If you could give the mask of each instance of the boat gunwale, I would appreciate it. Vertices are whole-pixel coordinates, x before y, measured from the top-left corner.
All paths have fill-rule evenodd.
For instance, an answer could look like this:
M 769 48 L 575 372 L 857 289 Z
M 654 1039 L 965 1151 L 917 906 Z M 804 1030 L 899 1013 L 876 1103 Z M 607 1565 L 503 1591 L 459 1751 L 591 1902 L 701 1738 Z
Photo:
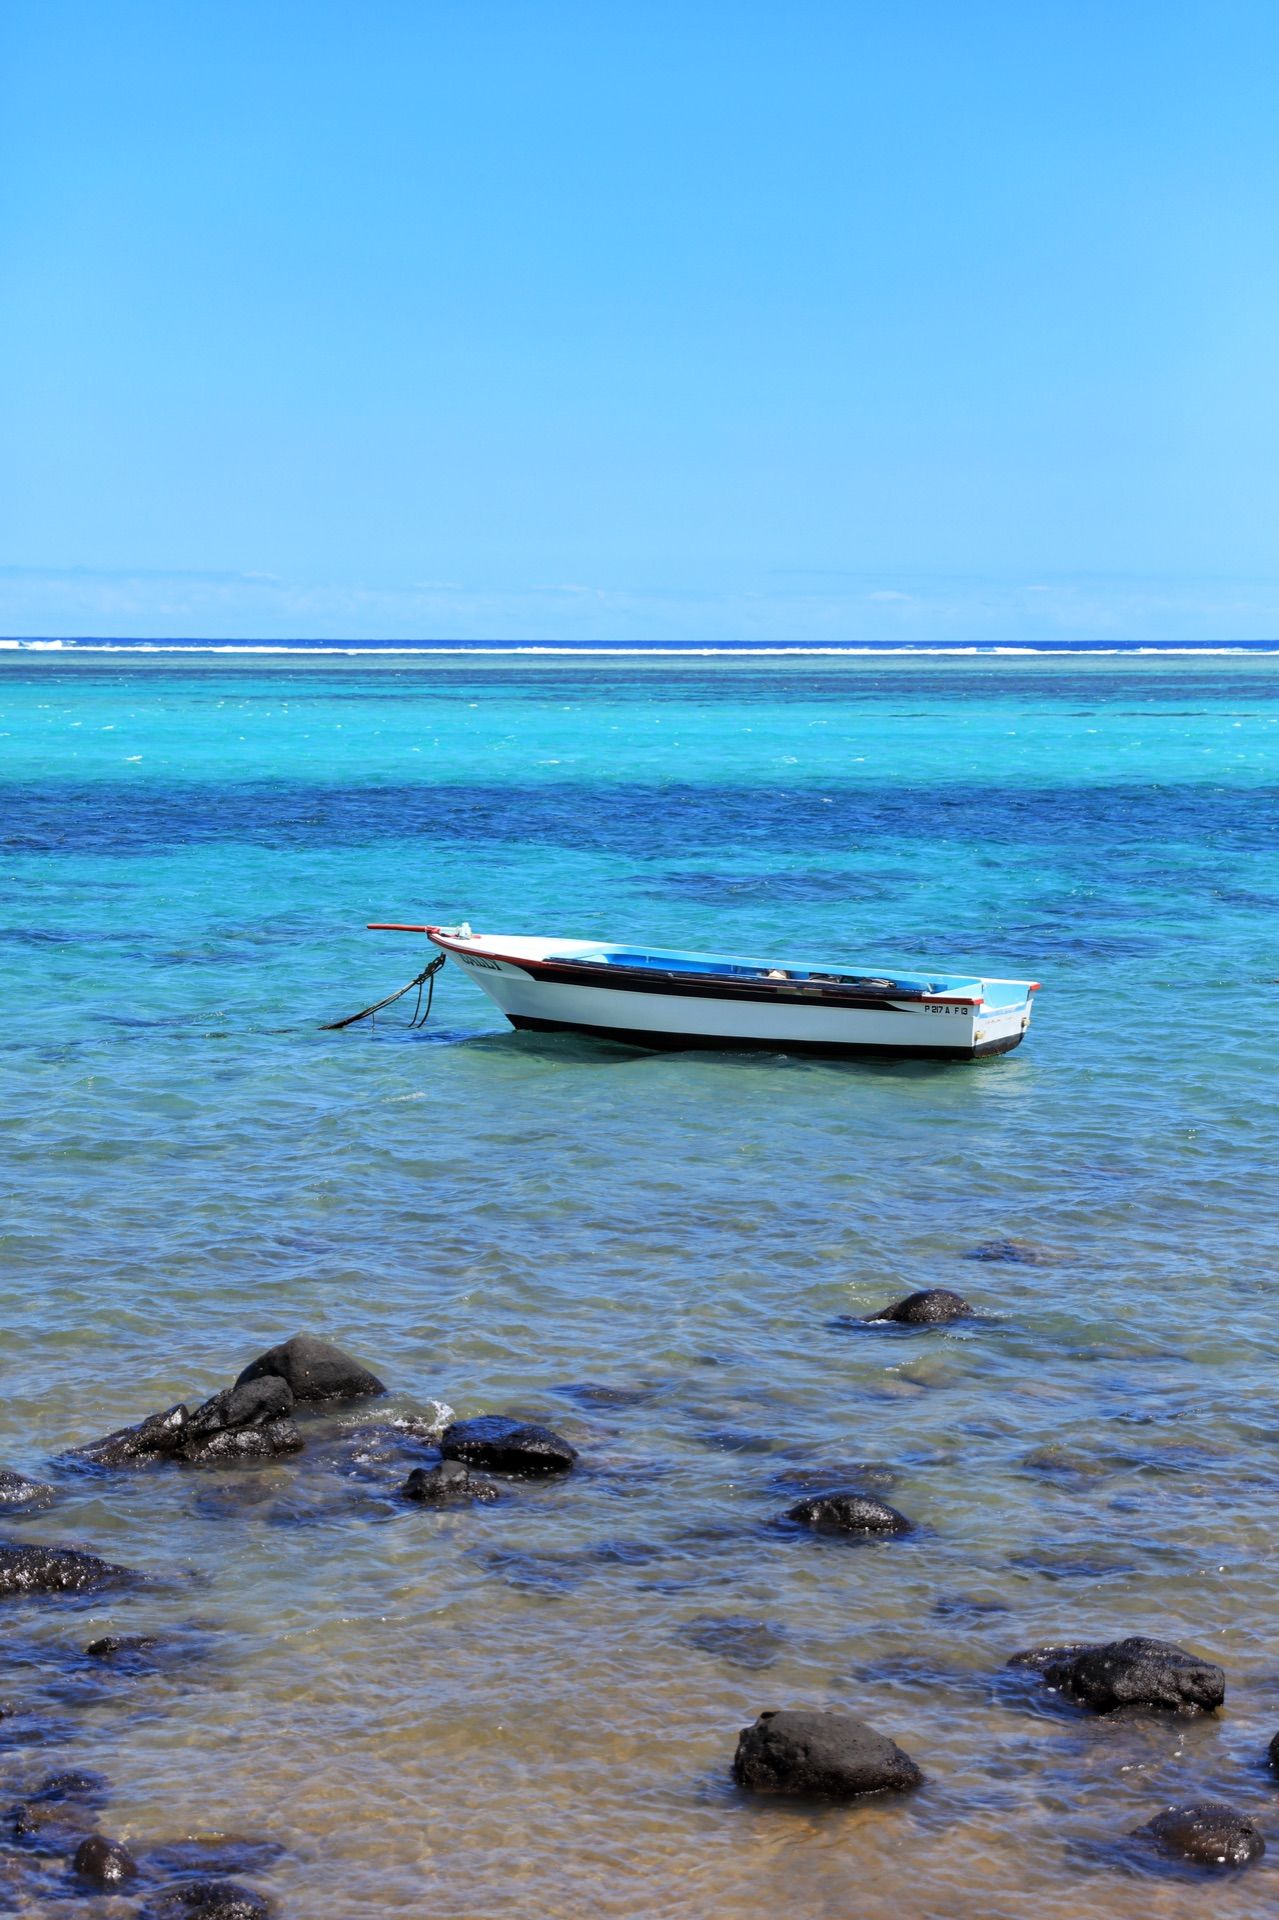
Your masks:
M 634 992 L 684 993 L 685 997 L 769 1001 L 851 1007 L 868 1007 L 884 1011 L 907 1011 L 909 1006 L 940 1006 L 977 1009 L 985 1004 L 984 997 L 897 987 L 880 994 L 850 991 L 855 981 L 811 981 L 790 978 L 771 980 L 763 975 L 741 981 L 713 972 L 698 973 L 627 967 L 604 961 L 565 956 L 545 958 L 511 954 L 485 944 L 482 936 L 472 936 L 470 941 L 450 939 L 442 928 L 428 927 L 424 931 L 435 946 L 464 958 L 468 951 L 556 983 Z M 1035 983 L 1016 982 L 1027 986 L 1028 996 Z

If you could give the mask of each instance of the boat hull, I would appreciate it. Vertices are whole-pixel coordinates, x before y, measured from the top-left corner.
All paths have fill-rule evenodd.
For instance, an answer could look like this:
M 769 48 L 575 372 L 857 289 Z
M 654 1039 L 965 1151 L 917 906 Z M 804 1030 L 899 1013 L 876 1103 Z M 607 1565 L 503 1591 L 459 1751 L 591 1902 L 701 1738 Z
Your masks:
M 473 940 L 456 943 L 431 936 L 481 986 L 517 1030 L 541 1032 L 568 1031 L 649 1049 L 718 1049 L 793 1052 L 827 1057 L 856 1054 L 937 1059 L 967 1059 L 1010 1051 L 1022 1041 L 1030 1019 L 1029 994 L 1001 1007 L 968 1000 L 899 1001 L 826 990 L 817 995 L 803 987 L 697 978 L 673 982 L 664 977 L 613 983 L 604 968 L 590 969 L 561 951 L 552 958 L 513 957 Z
M 569 1032 L 655 1051 L 721 1050 L 783 1052 L 828 1059 L 851 1055 L 936 1060 L 968 1059 L 1006 1053 L 1017 1047 L 1024 1036 L 1024 1027 L 1011 1034 L 964 1047 L 869 1040 L 816 1040 L 809 1037 L 782 1039 L 747 1034 L 709 1035 L 703 1032 L 678 1032 L 605 1027 L 598 1024 L 507 1014 L 509 1023 L 515 1030 L 547 1033 Z

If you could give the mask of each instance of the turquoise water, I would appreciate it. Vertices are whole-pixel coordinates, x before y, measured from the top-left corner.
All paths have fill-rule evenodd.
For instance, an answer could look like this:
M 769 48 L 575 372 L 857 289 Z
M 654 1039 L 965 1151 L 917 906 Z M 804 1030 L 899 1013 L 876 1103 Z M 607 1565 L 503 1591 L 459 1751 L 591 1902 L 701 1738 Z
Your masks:
M 1264 660 L 98 662 L 0 660 L 3 1259 L 8 1307 L 0 1464 L 39 1471 L 60 1448 L 222 1383 L 264 1346 L 304 1326 L 342 1341 L 389 1380 L 395 1408 L 517 1409 L 551 1421 L 582 1449 L 581 1475 L 490 1509 L 438 1519 L 397 1506 L 395 1462 L 358 1477 L 304 1460 L 263 1473 L 75 1482 L 23 1536 L 81 1543 L 167 1579 L 110 1607 L 16 1606 L 13 1628 L 56 1657 L 101 1631 L 199 1627 L 202 1660 L 79 1703 L 59 1755 L 110 1774 L 113 1827 L 141 1846 L 188 1831 L 252 1832 L 285 1848 L 261 1880 L 286 1914 L 484 1916 L 847 1914 L 981 1915 L 1199 1913 L 1204 1889 L 1137 1875 L 1106 1847 L 1168 1800 L 1223 1797 L 1257 1812 L 1279 1862 L 1275 1793 L 1259 1760 L 1279 1721 L 1279 1662 L 1270 1625 L 1279 1488 L 1275 1331 L 1279 668 Z M 477 928 L 1014 974 L 1044 981 L 1029 1039 L 1016 1054 L 964 1067 L 648 1054 L 510 1033 L 473 984 L 446 968 L 427 1029 L 318 1030 L 411 977 L 421 945 L 364 922 L 465 918 Z M 1216 1722 L 1172 1727 L 1053 1719 L 1001 1688 L 998 1668 L 1021 1645 L 1130 1631 L 1184 1639 L 1227 1667 L 1228 1709 Z M 930 1775 L 912 1803 L 821 1815 L 740 1803 L 726 1779 L 737 1729 L 769 1705 L 847 1704 L 901 1740 Z M 922 1531 L 909 1543 L 848 1551 L 775 1534 L 787 1474 L 866 1461 Z M 957 1287 L 990 1317 L 949 1333 L 841 1336 L 827 1322 L 929 1284 Z M 1268 1913 L 1275 1881 L 1267 1865 L 1211 1892 L 1218 1913 Z M 1036 1263 L 978 1263 L 965 1254 L 994 1237 L 1032 1244 Z M 768 1664 L 742 1665 L 735 1619 L 767 1625 Z M 19 1743 L 6 1758 L 17 1784 L 44 1761 Z M 55 1684 L 37 1661 L 19 1676 L 38 1704 Z

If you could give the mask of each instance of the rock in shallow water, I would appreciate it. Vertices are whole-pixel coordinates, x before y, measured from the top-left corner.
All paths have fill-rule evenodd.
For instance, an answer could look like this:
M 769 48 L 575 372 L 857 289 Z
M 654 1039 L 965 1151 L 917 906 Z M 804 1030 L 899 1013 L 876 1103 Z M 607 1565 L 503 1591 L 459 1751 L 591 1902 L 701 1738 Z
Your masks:
M 497 1489 L 487 1482 L 471 1474 L 461 1460 L 445 1460 L 431 1468 L 416 1468 L 411 1472 L 401 1488 L 402 1497 L 409 1501 L 436 1507 L 491 1502 L 498 1497 Z
M 873 1496 L 848 1490 L 832 1490 L 800 1501 L 786 1511 L 785 1520 L 820 1533 L 850 1535 L 902 1535 L 914 1531 L 912 1523 L 893 1507 Z
M 1167 1809 L 1134 1832 L 1134 1837 L 1146 1840 L 1161 1853 L 1211 1868 L 1240 1868 L 1265 1855 L 1265 1841 L 1252 1818 L 1223 1803 L 1204 1803 Z
M 578 1457 L 576 1450 L 563 1438 L 542 1425 L 521 1422 L 501 1416 L 483 1416 L 452 1424 L 442 1436 L 441 1450 L 445 1460 L 458 1460 L 493 1471 L 526 1476 L 542 1476 L 570 1471 Z
M 132 1855 L 123 1845 L 100 1834 L 94 1834 L 82 1841 L 76 1851 L 73 1864 L 76 1872 L 96 1886 L 106 1889 L 118 1887 L 137 1876 L 137 1864 Z
M 922 1770 L 900 1747 L 855 1716 L 836 1712 L 780 1711 L 765 1713 L 740 1735 L 732 1769 L 738 1784 L 753 1791 L 847 1799 L 878 1792 L 911 1790 L 922 1782 Z
M 7 1510 L 41 1508 L 50 1505 L 54 1497 L 54 1489 L 44 1483 L 35 1482 L 16 1472 L 9 1470 L 0 1470 L 0 1507 Z
M 867 1325 L 888 1322 L 904 1325 L 937 1325 L 972 1316 L 972 1309 L 962 1295 L 946 1289 L 938 1288 L 918 1291 L 866 1318 Z
M 286 1417 L 260 1425 L 217 1431 L 188 1443 L 180 1456 L 186 1463 L 199 1466 L 244 1464 L 273 1459 L 299 1452 L 304 1444 L 297 1426 Z
M 107 1469 L 143 1465 L 165 1460 L 195 1465 L 216 1465 L 270 1459 L 302 1449 L 301 1433 L 286 1416 L 293 1405 L 293 1394 L 285 1381 L 273 1377 L 221 1391 L 190 1412 L 183 1403 L 72 1451 L 72 1460 Z
M 1039 1672 L 1048 1686 L 1103 1715 L 1127 1705 L 1186 1712 L 1215 1710 L 1224 1701 L 1225 1679 L 1223 1669 L 1171 1643 L 1134 1636 L 1109 1643 L 1047 1647 L 1016 1655 L 1009 1664 Z
M 0 1542 L 0 1597 L 40 1594 L 93 1592 L 131 1584 L 141 1577 L 129 1569 L 106 1562 L 91 1554 L 68 1548 Z
M 164 1412 L 149 1416 L 137 1425 L 116 1430 L 97 1440 L 73 1450 L 68 1457 L 73 1461 L 106 1468 L 120 1467 L 157 1459 L 176 1458 L 184 1445 L 188 1410 L 184 1404 L 179 1404 Z
M 266 1375 L 223 1390 L 204 1402 L 187 1416 L 186 1439 L 202 1438 L 230 1430 L 260 1427 L 276 1421 L 291 1412 L 294 1404 L 294 1395 L 286 1380 L 274 1375 Z
M 296 1400 L 310 1402 L 375 1396 L 386 1392 L 383 1382 L 335 1345 L 306 1334 L 300 1334 L 262 1354 L 241 1372 L 235 1384 L 238 1388 L 267 1376 L 278 1377 L 286 1382 Z
M 230 1880 L 197 1880 L 164 1891 L 149 1902 L 144 1911 L 147 1920 L 271 1920 L 272 1908 L 266 1898 Z

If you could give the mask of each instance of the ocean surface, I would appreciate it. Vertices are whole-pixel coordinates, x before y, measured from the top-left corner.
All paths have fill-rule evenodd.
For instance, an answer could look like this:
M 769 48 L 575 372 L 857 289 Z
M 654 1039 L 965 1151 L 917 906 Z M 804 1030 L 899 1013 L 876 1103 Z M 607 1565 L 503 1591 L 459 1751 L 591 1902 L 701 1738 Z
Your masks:
M 1262 1916 L 1279 1904 L 1279 1788 L 1263 1759 L 1279 1721 L 1279 1380 L 1276 1047 L 1279 1040 L 1279 667 L 1263 656 L 716 658 L 102 656 L 71 649 L 0 656 L 0 1261 L 5 1289 L 0 1465 L 54 1480 L 56 1505 L 6 1526 L 10 1537 L 81 1545 L 156 1577 L 119 1598 L 7 1601 L 0 1780 L 13 1797 L 55 1765 L 99 1768 L 113 1784 L 103 1826 L 141 1852 L 189 1835 L 267 1842 L 249 1879 L 291 1920 L 684 1920 L 942 1920 Z M 473 983 L 446 967 L 425 1030 L 408 1029 L 408 1000 L 367 1028 L 320 1030 L 412 977 L 424 944 L 364 922 L 466 918 L 480 928 L 1027 974 L 1044 982 L 1027 1042 L 1014 1054 L 968 1065 L 670 1056 L 508 1031 Z M 576 1474 L 439 1517 L 395 1498 L 414 1457 L 317 1429 L 306 1454 L 262 1470 L 73 1475 L 49 1464 L 64 1449 L 228 1382 L 261 1348 L 304 1328 L 345 1345 L 392 1387 L 362 1421 L 447 1405 L 542 1418 L 581 1449 Z M 919 1794 L 837 1811 L 746 1799 L 728 1775 L 738 1729 L 774 1706 L 845 1706 L 896 1738 L 927 1772 Z M 1225 1666 L 1227 1707 L 1211 1720 L 1085 1719 L 1002 1673 L 1018 1648 L 1128 1633 L 1176 1639 Z M 1167 1803 L 1210 1798 L 1250 1810 L 1272 1842 L 1266 1862 L 1210 1884 L 1152 1869 L 1123 1837 Z M 827 1479 L 874 1487 L 918 1523 L 910 1539 L 853 1547 L 777 1530 L 797 1486 Z M 948 1331 L 832 1328 L 929 1284 L 961 1290 L 981 1316 Z M 104 1674 L 79 1651 L 105 1631 L 168 1636 L 152 1671 Z M 113 1911 L 30 1891 L 0 1876 L 0 1911 Z

